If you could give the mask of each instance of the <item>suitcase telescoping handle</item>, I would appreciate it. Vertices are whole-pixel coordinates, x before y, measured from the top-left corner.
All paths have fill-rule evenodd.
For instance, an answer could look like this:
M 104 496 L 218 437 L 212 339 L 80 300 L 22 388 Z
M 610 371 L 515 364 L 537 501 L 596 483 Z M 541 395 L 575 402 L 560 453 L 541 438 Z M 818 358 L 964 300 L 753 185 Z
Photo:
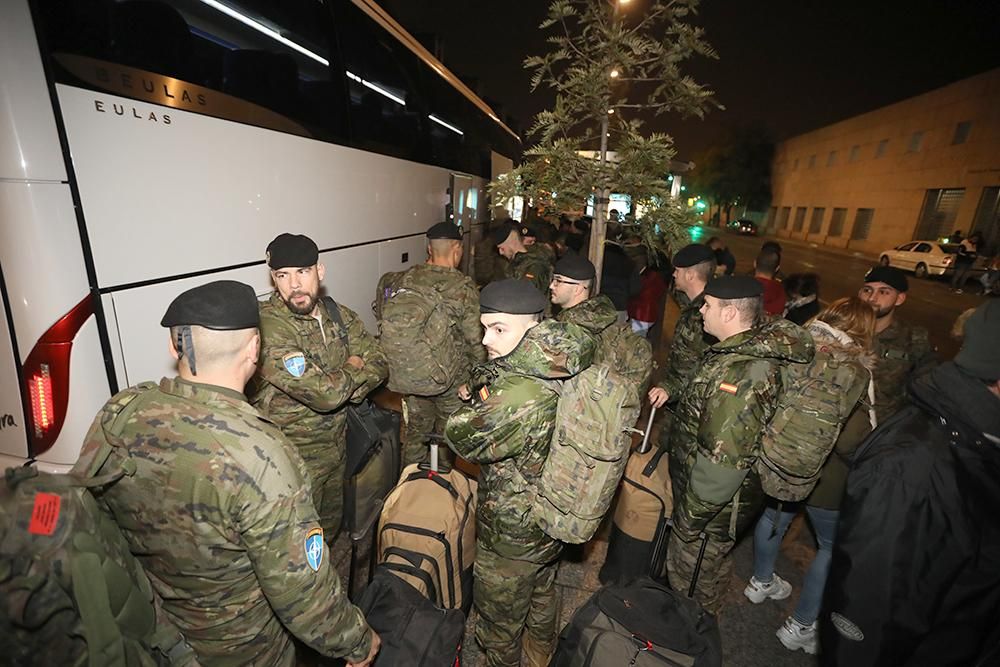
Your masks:
M 656 407 L 651 408 L 651 409 L 643 435 L 643 439 L 636 451 L 640 454 L 644 454 L 648 452 L 651 446 L 649 441 L 651 429 L 656 412 Z
M 445 439 L 443 435 L 432 433 L 428 433 L 423 435 L 430 446 L 430 464 L 429 462 L 430 471 L 434 473 L 439 473 L 439 442 Z
M 698 556 L 693 571 L 690 585 L 687 594 L 687 598 L 693 598 L 695 593 L 697 583 L 708 543 L 708 536 L 706 532 L 702 532 L 699 536 L 701 543 L 699 549 Z

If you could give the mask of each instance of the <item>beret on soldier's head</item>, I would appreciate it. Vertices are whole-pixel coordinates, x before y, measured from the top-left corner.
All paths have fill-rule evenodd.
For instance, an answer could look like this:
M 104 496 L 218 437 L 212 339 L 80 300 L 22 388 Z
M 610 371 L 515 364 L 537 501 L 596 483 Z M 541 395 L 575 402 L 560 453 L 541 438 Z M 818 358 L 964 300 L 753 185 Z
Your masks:
M 512 231 L 516 231 L 520 234 L 520 225 L 511 220 L 507 220 L 494 228 L 491 233 L 493 244 L 498 246 L 505 242 Z
M 268 264 L 271 269 L 276 270 L 288 267 L 308 267 L 318 264 L 318 248 L 315 242 L 307 236 L 287 233 L 282 233 L 269 243 L 266 250 Z
M 672 261 L 673 267 L 684 268 L 694 266 L 701 263 L 715 259 L 714 251 L 710 248 L 701 244 L 690 244 L 679 250 L 674 256 Z
M 764 289 L 763 285 L 755 278 L 751 276 L 722 276 L 712 279 L 707 283 L 704 294 L 723 300 L 762 297 Z
M 548 306 L 548 301 L 530 282 L 514 279 L 507 279 L 491 283 L 484 287 L 480 295 L 480 313 L 534 314 L 542 312 Z
M 229 280 L 221 280 L 190 289 L 177 296 L 168 307 L 160 323 L 163 327 L 186 326 L 200 326 L 214 330 L 239 330 L 259 327 L 260 321 L 257 299 L 253 288 L 243 283 Z
M 880 282 L 890 286 L 900 292 L 906 292 L 908 289 L 908 281 L 906 276 L 903 271 L 895 267 L 878 265 L 870 269 L 865 276 L 864 281 L 866 283 Z
M 426 235 L 429 240 L 434 240 L 445 239 L 462 241 L 462 232 L 460 227 L 450 222 L 444 221 L 435 224 L 428 229 Z
M 594 265 L 587 259 L 573 252 L 569 252 L 556 262 L 553 270 L 554 274 L 564 276 L 571 279 L 584 281 L 594 279 L 596 273 Z

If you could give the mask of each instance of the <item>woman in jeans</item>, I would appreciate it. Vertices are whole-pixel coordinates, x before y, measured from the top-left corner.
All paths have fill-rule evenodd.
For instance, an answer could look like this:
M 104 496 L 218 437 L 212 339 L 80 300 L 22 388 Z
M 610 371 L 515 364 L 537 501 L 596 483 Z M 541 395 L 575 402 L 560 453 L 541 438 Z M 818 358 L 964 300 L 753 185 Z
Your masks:
M 819 482 L 804 504 L 818 544 L 818 551 L 804 578 L 803 589 L 794 612 L 775 633 L 783 645 L 790 650 L 801 649 L 810 654 L 816 654 L 818 650 L 816 621 L 820 610 L 839 516 L 838 508 L 845 489 L 850 457 L 875 426 L 873 405 L 874 387 L 870 379 L 870 370 L 874 361 L 871 351 L 875 321 L 874 310 L 855 296 L 836 300 L 806 325 L 818 347 L 822 346 L 843 362 L 863 365 L 869 372 L 859 374 L 868 387 L 846 421 L 831 454 L 824 465 Z M 757 605 L 768 599 L 781 600 L 790 596 L 792 585 L 773 572 L 782 539 L 790 523 L 802 507 L 797 504 L 781 506 L 773 499 L 756 525 L 754 536 L 754 573 L 744 591 L 745 596 Z

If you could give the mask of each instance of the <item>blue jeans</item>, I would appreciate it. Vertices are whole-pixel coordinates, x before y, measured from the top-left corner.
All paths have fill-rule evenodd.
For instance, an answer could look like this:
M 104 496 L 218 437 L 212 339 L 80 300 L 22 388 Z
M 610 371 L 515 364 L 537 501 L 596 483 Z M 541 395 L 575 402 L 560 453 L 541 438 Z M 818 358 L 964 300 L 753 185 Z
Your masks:
M 804 625 L 812 624 L 819 616 L 823 592 L 830 567 L 831 556 L 839 517 L 839 511 L 806 506 L 806 511 L 818 541 L 818 551 L 804 578 L 803 589 L 792 617 Z M 774 572 L 774 567 L 782 540 L 789 525 L 800 509 L 799 505 L 792 505 L 793 510 L 784 510 L 779 514 L 775 508 L 768 507 L 757 523 L 754 534 L 754 577 L 763 584 L 772 580 Z

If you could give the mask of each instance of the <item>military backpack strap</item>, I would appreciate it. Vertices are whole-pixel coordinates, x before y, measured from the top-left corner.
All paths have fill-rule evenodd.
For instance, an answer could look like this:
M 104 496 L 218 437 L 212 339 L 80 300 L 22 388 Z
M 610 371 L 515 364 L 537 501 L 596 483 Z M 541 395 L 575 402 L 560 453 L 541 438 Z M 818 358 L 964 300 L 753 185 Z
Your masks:
M 71 566 L 73 595 L 82 621 L 88 647 L 89 667 L 126 666 L 126 653 L 118 622 L 112 613 L 109 601 L 110 594 L 99 557 L 93 553 L 79 552 L 72 560 Z
M 349 349 L 349 338 L 347 328 L 345 324 L 339 307 L 335 300 L 329 296 L 323 296 L 322 301 L 329 316 L 336 326 L 338 331 L 338 336 Z

